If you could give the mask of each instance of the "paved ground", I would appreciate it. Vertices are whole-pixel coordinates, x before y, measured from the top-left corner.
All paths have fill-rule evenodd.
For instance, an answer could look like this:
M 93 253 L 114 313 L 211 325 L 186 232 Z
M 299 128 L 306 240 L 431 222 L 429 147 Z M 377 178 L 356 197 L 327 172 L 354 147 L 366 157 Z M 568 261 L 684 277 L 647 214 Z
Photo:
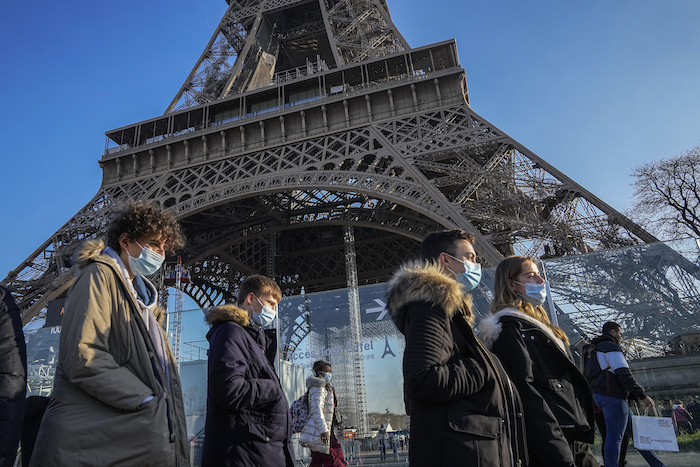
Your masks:
M 668 467 L 700 467 L 700 453 L 691 453 L 663 452 L 659 451 L 657 454 L 664 464 Z M 647 467 L 648 465 L 635 449 L 630 448 L 626 457 L 629 467 Z M 602 458 L 598 460 L 602 462 Z
M 659 457 L 667 467 L 700 467 L 700 453 L 658 452 Z M 391 466 L 395 467 L 408 465 L 407 456 L 399 454 L 399 460 L 394 460 L 392 455 L 385 461 L 379 460 L 378 453 L 370 452 L 366 453 L 362 452 L 362 458 L 353 460 L 349 465 L 356 466 Z M 628 467 L 647 467 L 648 465 L 645 461 L 634 448 L 630 447 L 627 455 Z M 602 466 L 602 457 L 598 459 Z
M 350 466 L 395 467 L 404 466 L 408 465 L 407 454 L 399 454 L 398 459 L 394 459 L 392 455 L 385 461 L 380 460 L 378 452 L 371 452 L 363 452 L 359 459 L 350 460 Z M 659 457 L 667 467 L 700 467 L 700 453 L 658 452 Z M 646 467 L 649 465 L 645 461 L 634 448 L 630 447 L 627 455 L 628 467 Z M 598 460 L 602 463 L 602 458 L 598 457 Z

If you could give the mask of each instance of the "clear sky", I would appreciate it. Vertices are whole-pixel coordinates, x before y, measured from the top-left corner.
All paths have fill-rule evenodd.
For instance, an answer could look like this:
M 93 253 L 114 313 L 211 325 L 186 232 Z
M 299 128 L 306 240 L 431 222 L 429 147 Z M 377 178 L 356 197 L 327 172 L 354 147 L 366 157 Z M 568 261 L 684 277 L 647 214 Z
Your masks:
M 455 37 L 468 82 L 472 109 L 620 211 L 630 204 L 632 168 L 650 161 L 675 155 L 700 143 L 700 3 L 696 0 L 591 0 L 587 1 L 445 0 L 388 0 L 393 19 L 411 46 L 417 47 Z M 177 92 L 212 35 L 227 6 L 225 0 L 71 1 L 36 0 L 29 2 L 6 2 L 0 19 L 1 85 L 5 91 L 0 118 L 2 181 L 0 278 L 17 266 L 94 196 L 102 181 L 98 161 L 104 149 L 106 131 L 161 115 Z

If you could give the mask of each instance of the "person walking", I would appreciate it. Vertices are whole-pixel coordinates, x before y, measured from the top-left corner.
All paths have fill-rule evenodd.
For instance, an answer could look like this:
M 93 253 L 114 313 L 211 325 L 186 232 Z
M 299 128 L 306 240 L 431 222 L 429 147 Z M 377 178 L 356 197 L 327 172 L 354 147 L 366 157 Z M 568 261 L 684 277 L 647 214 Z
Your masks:
M 606 322 L 602 329 L 602 335 L 595 338 L 591 342 L 595 355 L 597 364 L 594 370 L 586 369 L 586 375 L 590 384 L 596 405 L 603 411 L 606 429 L 606 436 L 604 442 L 604 465 L 618 466 L 622 440 L 626 432 L 631 438 L 631 413 L 628 403 L 629 398 L 639 400 L 647 407 L 654 407 L 654 401 L 646 394 L 633 375 L 619 345 L 622 339 L 622 334 L 620 324 L 613 322 Z M 654 467 L 660 467 L 664 465 L 654 451 L 648 451 L 638 450 L 648 464 Z M 584 347 L 584 358 L 589 350 Z
M 269 278 L 258 274 L 246 278 L 239 287 L 237 305 L 227 304 L 211 308 L 206 314 L 206 321 L 212 326 L 207 335 L 210 345 L 208 357 L 207 408 L 202 456 L 202 466 L 260 466 L 291 467 L 295 464 L 291 441 L 291 420 L 288 403 L 274 369 L 274 360 L 277 347 L 276 331 L 272 326 L 277 315 L 277 308 L 282 296 L 279 286 Z
M 31 460 L 31 467 L 78 466 L 189 466 L 185 416 L 177 367 L 162 326 L 163 312 L 157 305 L 158 295 L 155 287 L 145 276 L 156 274 L 165 259 L 165 250 L 175 250 L 184 246 L 184 238 L 176 219 L 158 207 L 143 201 L 128 204 L 116 214 L 107 229 L 106 247 L 102 240 L 88 240 L 74 253 L 73 260 L 77 273 L 65 302 L 53 390 L 40 426 Z
M 0 286 L 0 467 L 13 467 L 22 430 L 25 407 L 25 399 L 27 379 L 27 362 L 26 349 L 19 307 L 10 293 L 6 288 Z
M 409 464 L 417 466 L 476 465 L 494 467 L 527 465 L 522 410 L 517 393 L 496 357 L 481 345 L 471 327 L 473 316 L 470 292 L 480 283 L 481 269 L 473 246 L 474 236 L 460 229 L 430 233 L 421 243 L 421 259 L 405 264 L 395 273 L 388 286 L 386 305 L 398 330 L 405 336 L 405 350 L 403 360 L 404 392 L 407 413 L 410 417 Z
M 378 431 L 377 437 L 380 456 L 380 460 L 386 460 L 386 439 L 387 435 L 385 426 L 382 423 Z
M 675 400 L 673 407 L 673 417 L 676 423 L 677 436 L 683 432 L 691 435 L 694 431 L 692 422 L 693 418 L 689 411 L 684 408 L 682 400 Z
M 586 380 L 574 363 L 568 348 L 568 339 L 564 331 L 551 323 L 542 305 L 546 297 L 546 288 L 535 259 L 527 257 L 513 255 L 500 262 L 495 271 L 494 299 L 490 309 L 490 315 L 482 320 L 478 326 L 480 340 L 497 355 L 517 388 L 523 401 L 526 432 L 531 464 L 535 466 L 599 466 L 588 445 L 594 441 L 594 426 L 593 399 Z
M 337 399 L 332 383 L 332 367 L 324 361 L 319 360 L 312 365 L 314 374 L 307 379 L 306 384 L 308 391 L 309 418 L 300 435 L 300 445 L 310 448 L 312 455 L 310 467 L 343 467 L 347 465 L 340 445 L 334 433 L 334 423 Z

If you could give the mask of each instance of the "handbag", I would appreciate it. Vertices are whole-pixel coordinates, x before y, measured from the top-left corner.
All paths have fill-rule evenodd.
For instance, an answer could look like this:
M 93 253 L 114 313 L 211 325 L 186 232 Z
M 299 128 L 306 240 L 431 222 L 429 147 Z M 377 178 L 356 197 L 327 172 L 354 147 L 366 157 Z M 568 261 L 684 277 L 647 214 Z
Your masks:
M 669 417 L 660 417 L 654 406 L 654 412 L 656 416 L 647 416 L 649 409 L 647 408 L 644 415 L 631 415 L 634 446 L 637 450 L 679 451 L 678 444 L 674 429 L 673 420 Z

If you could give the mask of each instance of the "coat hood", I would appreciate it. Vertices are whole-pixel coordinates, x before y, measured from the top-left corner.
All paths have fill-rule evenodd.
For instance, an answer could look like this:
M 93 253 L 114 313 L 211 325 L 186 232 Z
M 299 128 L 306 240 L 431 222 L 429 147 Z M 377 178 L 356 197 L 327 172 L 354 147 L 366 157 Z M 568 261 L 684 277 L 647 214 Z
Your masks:
M 84 268 L 91 260 L 96 258 L 104 251 L 105 247 L 104 242 L 100 239 L 91 239 L 85 241 L 77 248 L 72 256 L 72 262 L 80 269 Z
M 387 294 L 387 307 L 398 329 L 403 333 L 404 327 L 406 305 L 413 302 L 427 302 L 432 306 L 438 306 L 443 309 L 449 318 L 462 309 L 467 314 L 467 318 L 471 320 L 471 296 L 465 293 L 461 285 L 454 279 L 444 274 L 441 267 L 435 262 L 416 261 L 405 264 L 395 273 L 389 283 Z
M 225 304 L 223 305 L 217 306 L 210 308 L 205 317 L 206 322 L 211 325 L 221 322 L 231 321 L 243 326 L 247 326 L 250 321 L 248 312 L 232 304 Z
M 597 337 L 593 339 L 591 343 L 596 346 L 601 343 L 604 342 L 608 341 L 613 343 L 617 345 L 619 345 L 617 341 L 612 336 L 605 334 L 602 335 Z
M 309 376 L 306 381 L 306 384 L 307 388 L 316 387 L 324 387 L 327 383 L 324 378 L 319 377 L 315 376 Z
M 494 343 L 498 338 L 502 330 L 502 325 L 500 321 L 501 317 L 513 317 L 525 321 L 534 326 L 544 333 L 566 354 L 566 348 L 563 342 L 558 338 L 554 334 L 549 328 L 538 320 L 514 308 L 507 308 L 497 312 L 496 314 L 490 314 L 479 322 L 478 327 L 478 337 L 485 347 L 492 349 Z
M 105 253 L 105 245 L 103 239 L 91 239 L 85 241 L 76 249 L 71 258 L 72 262 L 78 270 L 82 269 L 95 260 L 107 262 L 116 268 L 117 271 L 123 268 L 116 259 Z M 165 313 L 163 309 L 157 305 L 157 290 L 153 284 L 144 277 L 143 280 L 143 285 L 148 289 L 153 300 L 153 303 L 146 304 L 147 307 L 157 320 L 158 324 L 162 325 L 165 318 Z M 121 271 L 123 277 L 126 273 L 125 271 Z M 113 252 L 114 255 L 118 254 Z

